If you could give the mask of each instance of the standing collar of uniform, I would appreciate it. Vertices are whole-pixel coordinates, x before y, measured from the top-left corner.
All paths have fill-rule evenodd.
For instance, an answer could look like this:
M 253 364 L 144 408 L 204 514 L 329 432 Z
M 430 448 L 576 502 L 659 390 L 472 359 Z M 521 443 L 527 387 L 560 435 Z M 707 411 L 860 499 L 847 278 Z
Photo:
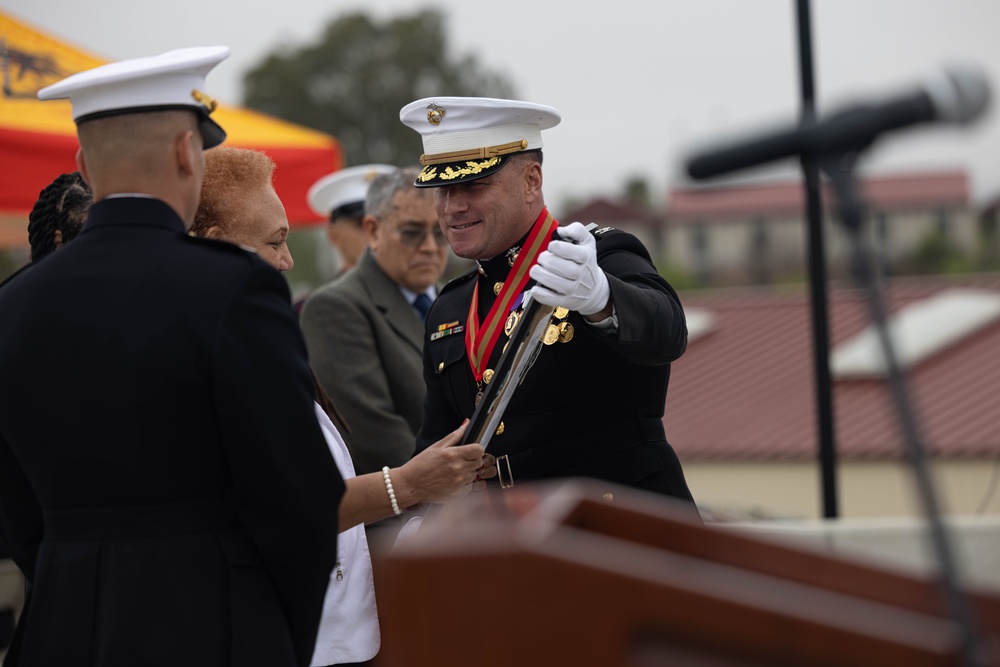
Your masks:
M 154 227 L 182 233 L 186 231 L 183 221 L 170 206 L 161 200 L 143 195 L 112 195 L 91 205 L 83 232 L 96 228 L 117 226 Z
M 531 232 L 530 229 L 518 242 L 502 253 L 490 259 L 477 261 L 479 275 L 489 280 L 504 280 L 510 271 L 517 253 L 523 246 Z

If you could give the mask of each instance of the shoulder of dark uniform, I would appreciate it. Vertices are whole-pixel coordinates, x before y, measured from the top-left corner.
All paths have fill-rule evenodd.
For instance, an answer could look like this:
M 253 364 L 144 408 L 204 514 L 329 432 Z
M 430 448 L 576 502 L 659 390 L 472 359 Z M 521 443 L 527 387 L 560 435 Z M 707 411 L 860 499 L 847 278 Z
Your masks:
M 258 286 L 277 290 L 285 294 L 291 304 L 291 298 L 287 282 L 282 275 L 256 253 L 231 242 L 182 235 L 182 250 L 176 251 L 185 260 L 184 267 L 189 279 L 204 283 L 208 290 L 208 285 L 212 285 L 225 292 L 225 285 L 242 284 L 249 281 Z
M 446 294 L 458 288 L 467 283 L 475 277 L 477 273 L 477 269 L 474 264 L 472 267 L 462 274 L 451 280 L 443 287 L 440 289 L 438 297 L 439 299 Z
M 596 248 L 598 256 L 609 253 L 621 251 L 635 253 L 649 260 L 650 256 L 647 249 L 639 239 L 630 233 L 608 226 L 593 228 L 591 232 L 596 242 Z
M 467 287 L 474 282 L 477 268 L 473 267 L 467 272 L 462 274 L 448 282 L 439 292 L 438 296 L 435 300 L 428 316 L 428 322 L 435 332 L 431 334 L 431 341 L 447 336 L 463 332 L 463 324 L 469 308 L 469 297 L 467 291 L 461 290 L 463 286 Z
M 187 235 L 180 236 L 188 248 L 221 258 L 228 258 L 235 262 L 250 266 L 261 260 L 254 251 L 248 250 L 231 242 Z
M 6 278 L 6 279 L 0 282 L 0 289 L 13 282 L 18 278 L 22 276 L 40 264 L 41 260 L 36 260 L 25 265 Z

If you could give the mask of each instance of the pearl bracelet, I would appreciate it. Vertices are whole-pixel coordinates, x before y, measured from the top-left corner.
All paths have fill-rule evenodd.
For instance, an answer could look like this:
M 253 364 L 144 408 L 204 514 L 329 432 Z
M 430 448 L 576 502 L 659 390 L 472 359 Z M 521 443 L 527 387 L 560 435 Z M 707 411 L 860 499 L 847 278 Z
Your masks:
M 395 515 L 400 515 L 402 512 L 397 502 L 392 482 L 390 478 L 390 468 L 387 466 L 383 466 L 382 471 L 385 485 L 392 509 Z

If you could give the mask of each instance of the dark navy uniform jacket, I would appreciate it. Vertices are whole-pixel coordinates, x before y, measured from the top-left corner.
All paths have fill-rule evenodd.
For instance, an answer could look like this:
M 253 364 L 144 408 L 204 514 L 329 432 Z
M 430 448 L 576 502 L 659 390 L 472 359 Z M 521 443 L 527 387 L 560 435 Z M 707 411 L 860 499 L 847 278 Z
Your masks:
M 15 274 L 0 287 L 0 534 L 31 586 L 7 665 L 170 665 L 309 665 L 330 571 L 335 566 L 338 505 L 345 487 L 314 416 L 312 382 L 285 281 L 271 266 L 234 245 L 188 237 L 178 216 L 163 201 L 129 196 L 96 202 L 81 235 L 66 247 Z
M 504 412 L 502 433 L 491 438 L 488 451 L 498 457 L 507 455 L 514 481 L 580 476 L 595 478 L 665 494 L 692 502 L 680 465 L 665 436 L 662 421 L 671 363 L 685 351 L 687 336 L 684 314 L 677 294 L 656 270 L 642 244 L 631 234 L 607 228 L 596 231 L 598 263 L 607 275 L 618 320 L 617 334 L 605 335 L 584 321 L 579 313 L 571 312 L 567 319 L 575 333 L 569 342 L 545 346 Z M 465 325 L 474 288 L 478 281 L 480 323 L 495 300 L 493 285 L 506 279 L 510 267 L 505 255 L 481 263 L 485 276 L 475 269 L 446 285 L 428 314 L 424 356 L 424 375 L 428 390 L 422 429 L 418 436 L 418 452 L 453 430 L 474 412 L 478 387 L 469 364 L 464 333 L 430 339 L 440 326 L 456 322 Z M 487 367 L 495 370 L 507 338 L 502 332 Z

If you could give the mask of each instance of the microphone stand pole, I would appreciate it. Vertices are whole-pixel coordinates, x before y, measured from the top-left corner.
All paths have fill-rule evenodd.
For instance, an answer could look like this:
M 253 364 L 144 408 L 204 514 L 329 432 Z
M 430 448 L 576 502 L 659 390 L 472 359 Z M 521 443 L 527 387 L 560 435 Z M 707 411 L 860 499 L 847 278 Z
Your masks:
M 813 339 L 813 359 L 819 444 L 819 454 L 823 517 L 829 519 L 838 517 L 838 506 L 836 466 L 837 462 L 832 401 L 832 382 L 829 364 L 829 336 L 825 257 L 819 171 L 815 157 L 804 154 L 801 161 L 806 202 L 809 280 Z M 809 0 L 797 0 L 797 10 L 800 63 L 800 77 L 802 100 L 802 125 L 815 121 L 813 68 Z
M 945 605 L 958 627 L 962 662 L 965 667 L 985 667 L 987 663 L 984 651 L 977 637 L 975 622 L 967 597 L 961 591 L 954 558 L 942 520 L 915 414 L 887 325 L 886 313 L 863 226 L 865 207 L 859 196 L 852 170 L 858 154 L 851 152 L 826 156 L 820 166 L 831 179 L 835 189 L 839 216 L 853 243 L 853 273 L 858 284 L 866 294 L 870 315 L 883 356 L 889 386 L 905 446 L 915 476 L 919 500 L 928 523 L 932 547 L 937 556 Z

